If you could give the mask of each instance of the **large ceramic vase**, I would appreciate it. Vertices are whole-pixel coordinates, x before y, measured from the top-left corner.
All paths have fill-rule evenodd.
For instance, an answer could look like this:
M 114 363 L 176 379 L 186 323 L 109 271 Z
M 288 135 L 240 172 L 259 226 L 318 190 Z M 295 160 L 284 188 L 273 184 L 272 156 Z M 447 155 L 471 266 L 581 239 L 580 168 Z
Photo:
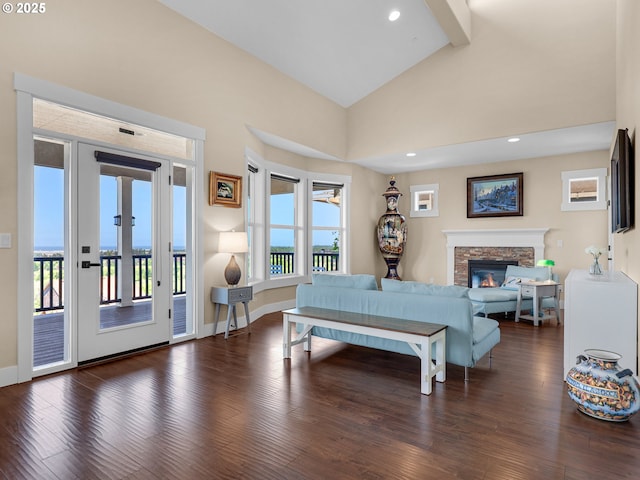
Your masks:
M 594 350 L 585 350 L 584 355 L 577 356 L 578 364 L 571 369 L 567 375 L 566 382 L 570 398 L 576 402 L 578 410 L 590 416 L 603 420 L 619 422 L 627 420 L 640 409 L 640 392 L 638 383 L 629 369 L 622 370 L 618 365 L 621 355 L 613 352 L 592 349 Z
M 377 225 L 377 234 L 379 249 L 387 265 L 387 273 L 385 277 L 400 280 L 397 270 L 398 265 L 404 252 L 407 236 L 407 227 L 405 217 L 397 212 L 398 204 L 398 199 L 402 194 L 395 186 L 395 180 L 392 176 L 390 185 L 382 195 L 386 198 L 387 210 L 380 218 Z

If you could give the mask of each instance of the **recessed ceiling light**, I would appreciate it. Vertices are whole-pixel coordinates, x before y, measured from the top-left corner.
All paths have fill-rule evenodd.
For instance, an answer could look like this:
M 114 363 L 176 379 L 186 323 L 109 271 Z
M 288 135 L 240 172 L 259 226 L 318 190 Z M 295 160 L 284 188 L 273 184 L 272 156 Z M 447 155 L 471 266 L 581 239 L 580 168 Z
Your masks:
M 506 140 L 510 143 L 515 143 L 520 141 L 520 138 L 517 137 L 513 137 Z
M 410 152 L 405 155 L 408 157 L 415 157 L 416 155 L 416 153 L 414 152 Z
M 391 11 L 388 17 L 389 21 L 393 22 L 397 20 L 400 16 L 400 11 L 396 10 L 392 10 L 394 11 Z

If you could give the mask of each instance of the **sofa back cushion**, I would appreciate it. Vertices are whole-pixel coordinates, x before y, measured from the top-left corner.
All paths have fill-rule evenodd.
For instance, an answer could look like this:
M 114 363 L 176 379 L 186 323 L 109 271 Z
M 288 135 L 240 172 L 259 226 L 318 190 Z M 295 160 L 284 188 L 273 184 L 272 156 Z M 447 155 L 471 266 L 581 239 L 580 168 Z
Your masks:
M 381 282 L 382 290 L 391 292 L 408 293 L 428 295 L 461 298 L 467 298 L 469 289 L 470 288 L 451 285 L 447 286 L 411 281 L 402 281 L 385 278 L 381 278 Z
M 343 274 L 312 274 L 312 284 L 315 286 L 326 286 L 346 288 L 351 288 L 367 290 L 377 290 L 378 288 L 375 277 L 373 275 L 363 274 L 347 275 Z

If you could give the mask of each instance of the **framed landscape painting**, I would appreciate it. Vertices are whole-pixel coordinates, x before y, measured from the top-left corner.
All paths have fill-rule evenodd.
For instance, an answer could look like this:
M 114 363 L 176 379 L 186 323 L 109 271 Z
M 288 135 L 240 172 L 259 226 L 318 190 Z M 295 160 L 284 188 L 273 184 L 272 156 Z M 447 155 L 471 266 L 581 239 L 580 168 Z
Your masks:
M 513 173 L 500 175 L 467 178 L 467 218 L 486 217 L 523 216 L 523 173 Z
M 233 175 L 229 175 L 216 172 L 210 172 L 209 183 L 209 205 L 220 205 L 237 208 L 241 206 L 242 182 L 242 177 Z

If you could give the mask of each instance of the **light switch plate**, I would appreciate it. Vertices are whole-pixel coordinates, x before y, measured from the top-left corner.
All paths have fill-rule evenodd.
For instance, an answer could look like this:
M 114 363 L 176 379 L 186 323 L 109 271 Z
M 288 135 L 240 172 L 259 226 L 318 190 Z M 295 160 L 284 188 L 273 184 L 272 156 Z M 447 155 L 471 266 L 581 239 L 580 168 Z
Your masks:
M 9 233 L 1 233 L 0 236 L 0 248 L 11 248 L 12 241 L 11 234 Z

